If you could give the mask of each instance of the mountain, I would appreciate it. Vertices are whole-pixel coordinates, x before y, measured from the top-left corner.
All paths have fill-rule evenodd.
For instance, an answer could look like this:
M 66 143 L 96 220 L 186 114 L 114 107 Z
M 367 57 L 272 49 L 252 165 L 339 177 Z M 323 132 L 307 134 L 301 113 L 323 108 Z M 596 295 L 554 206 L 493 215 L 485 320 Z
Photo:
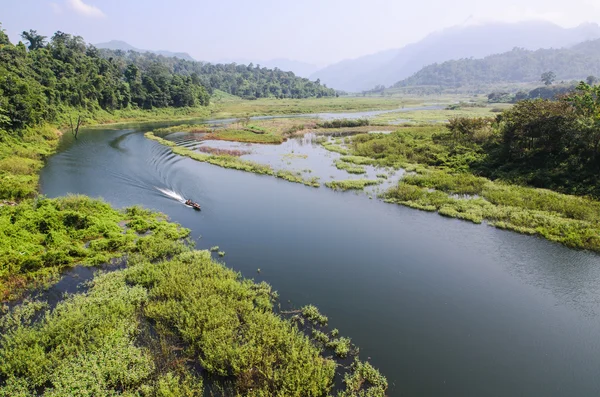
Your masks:
M 531 50 L 543 48 L 560 48 L 588 40 L 600 38 L 600 26 L 594 23 L 583 24 L 574 28 L 564 28 L 546 21 L 526 21 L 515 23 L 494 23 L 461 25 L 430 34 L 422 40 L 399 49 L 385 51 L 350 60 L 346 60 L 319 70 L 309 77 L 313 80 L 317 78 L 331 87 L 348 91 L 360 91 L 369 89 L 378 84 L 388 86 L 408 77 L 427 65 L 448 60 L 474 57 L 479 58 L 508 51 L 516 47 Z
M 396 83 L 393 87 L 422 86 L 443 86 L 447 87 L 470 86 L 499 83 L 539 82 L 541 74 L 548 71 L 553 71 L 556 75 L 556 80 L 581 80 L 591 75 L 600 76 L 600 39 L 584 42 L 568 48 L 552 49 L 541 49 L 533 51 L 520 48 L 516 48 L 511 51 L 486 57 L 482 59 L 463 59 L 447 61 L 440 64 L 433 64 L 425 67 L 410 77 Z
M 127 51 L 133 51 L 143 53 L 148 52 L 167 57 L 177 57 L 177 58 L 191 61 L 195 60 L 188 53 L 182 52 L 174 52 L 162 50 L 155 51 L 139 49 L 123 41 L 113 40 L 105 43 L 99 43 L 94 45 L 96 48 L 103 49 Z
M 230 59 L 223 59 L 216 62 L 225 64 L 230 63 L 234 63 L 244 65 L 250 65 L 248 64 L 258 65 L 272 69 L 278 68 L 283 71 L 291 71 L 297 76 L 308 78 L 309 77 L 320 68 L 316 65 L 305 62 L 284 58 L 280 58 L 268 60 L 253 60 L 242 58 L 232 58 Z

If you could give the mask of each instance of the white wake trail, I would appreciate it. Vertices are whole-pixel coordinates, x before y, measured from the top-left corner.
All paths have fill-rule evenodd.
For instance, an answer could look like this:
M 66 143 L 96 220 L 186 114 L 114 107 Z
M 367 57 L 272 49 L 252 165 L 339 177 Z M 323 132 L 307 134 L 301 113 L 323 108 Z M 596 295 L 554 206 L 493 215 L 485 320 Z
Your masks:
M 167 196 L 176 200 L 182 203 L 185 203 L 186 200 L 178 193 L 168 189 L 164 189 L 156 187 L 155 188 Z

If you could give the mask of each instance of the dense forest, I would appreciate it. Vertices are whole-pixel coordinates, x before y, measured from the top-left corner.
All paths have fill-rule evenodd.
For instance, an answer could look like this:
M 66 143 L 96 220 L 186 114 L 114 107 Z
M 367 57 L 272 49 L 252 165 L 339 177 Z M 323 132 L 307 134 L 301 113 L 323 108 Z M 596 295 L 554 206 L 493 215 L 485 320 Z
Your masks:
M 410 77 L 396 83 L 393 87 L 431 86 L 454 87 L 504 83 L 539 82 L 542 74 L 550 71 L 554 72 L 557 81 L 563 80 L 584 79 L 590 75 L 600 76 L 600 39 L 581 43 L 570 48 L 552 49 L 542 49 L 535 51 L 516 48 L 511 51 L 486 57 L 482 59 L 462 59 L 433 64 L 422 69 Z
M 164 57 L 156 54 L 101 50 L 86 44 L 82 37 L 58 32 L 49 39 L 32 30 L 22 33 L 24 43 L 12 44 L 0 27 L 0 130 L 15 131 L 47 121 L 52 123 L 69 108 L 114 110 L 129 108 L 151 109 L 156 108 L 205 106 L 209 104 L 210 94 L 215 88 L 247 98 L 267 97 L 294 98 L 333 96 L 335 92 L 315 82 L 296 77 L 293 73 L 250 66 L 231 65 L 214 65 Z
M 101 49 L 100 54 L 105 58 L 122 65 L 132 64 L 144 71 L 149 70 L 158 64 L 173 74 L 187 77 L 192 76 L 198 76 L 200 83 L 212 93 L 216 89 L 248 99 L 254 99 L 267 97 L 286 98 L 301 98 L 333 96 L 337 95 L 334 90 L 320 84 L 319 80 L 313 82 L 305 78 L 295 76 L 293 72 L 286 72 L 276 68 L 270 69 L 251 64 L 247 65 L 229 64 L 215 64 L 193 61 L 172 57 L 166 57 L 148 52 L 144 53 L 128 51 Z
M 112 110 L 133 107 L 149 109 L 156 107 L 179 107 L 208 105 L 209 95 L 196 76 L 181 76 L 171 73 L 159 64 L 154 64 L 143 70 L 133 65 L 125 65 L 103 58 L 97 49 L 86 44 L 81 37 L 57 32 L 49 40 L 33 31 L 23 32 L 23 38 L 28 43 L 27 47 L 21 42 L 15 45 L 11 44 L 6 34 L 0 30 L 0 116 L 0 130 L 19 130 L 25 127 L 39 124 L 43 121 L 54 121 L 66 108 L 99 109 Z

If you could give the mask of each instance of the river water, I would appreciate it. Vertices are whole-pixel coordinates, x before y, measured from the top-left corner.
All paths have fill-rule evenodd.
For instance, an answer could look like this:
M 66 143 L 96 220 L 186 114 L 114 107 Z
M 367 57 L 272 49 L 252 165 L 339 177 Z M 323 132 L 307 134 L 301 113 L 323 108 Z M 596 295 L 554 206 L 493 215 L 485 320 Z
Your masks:
M 225 169 L 171 154 L 168 148 L 144 138 L 143 133 L 160 125 L 145 124 L 81 130 L 78 141 L 66 135 L 57 154 L 50 158 L 41 174 L 41 191 L 52 198 L 74 192 L 102 198 L 119 208 L 139 204 L 167 213 L 171 219 L 191 229 L 199 249 L 220 245 L 226 265 L 257 281 L 268 281 L 280 294 L 282 305 L 298 307 L 312 302 L 329 317 L 330 325 L 361 347 L 361 358 L 368 359 L 388 377 L 390 396 L 589 396 L 600 395 L 600 255 L 565 248 L 545 240 L 384 203 L 367 194 L 335 192 L 324 187 L 317 189 L 265 176 Z M 342 172 L 331 166 L 335 157 L 311 141 L 289 141 L 285 150 L 251 144 L 249 158 L 298 169 L 309 168 L 324 182 Z M 203 212 L 194 212 L 164 190 L 201 203 Z M 166 137 L 194 148 L 189 135 L 178 133 Z M 305 156 L 281 157 L 286 149 Z

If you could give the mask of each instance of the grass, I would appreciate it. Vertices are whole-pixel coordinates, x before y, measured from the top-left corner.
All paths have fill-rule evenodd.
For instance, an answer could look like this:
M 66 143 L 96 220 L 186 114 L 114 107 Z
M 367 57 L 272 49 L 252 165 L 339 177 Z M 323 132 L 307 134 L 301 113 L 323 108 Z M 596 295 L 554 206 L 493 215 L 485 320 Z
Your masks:
M 487 117 L 494 116 L 494 108 L 502 107 L 504 109 L 513 106 L 509 104 L 494 104 L 481 107 L 459 107 L 456 109 L 420 110 L 411 111 L 408 107 L 402 112 L 384 113 L 373 118 L 373 123 L 386 123 L 393 122 L 397 120 L 408 120 L 408 122 L 417 124 L 428 123 L 443 123 L 452 118 L 457 117 Z
M 165 217 L 137 207 L 129 208 L 123 211 L 117 211 L 104 202 L 83 196 L 68 196 L 63 198 L 53 199 L 39 198 L 35 200 L 25 200 L 15 206 L 0 206 L 0 300 L 14 298 L 27 289 L 44 284 L 56 279 L 61 271 L 76 264 L 89 265 L 96 265 L 109 262 L 113 258 L 121 257 L 126 253 L 143 251 L 151 241 L 160 240 L 166 246 L 179 239 L 187 236 L 189 231 L 167 222 Z M 147 232 L 152 232 L 147 236 L 140 235 Z
M 344 170 L 347 172 L 351 174 L 365 174 L 366 172 L 365 168 L 363 167 L 354 165 L 341 160 L 336 160 L 334 163 L 337 169 Z
M 239 117 L 240 115 L 255 116 L 284 114 L 307 114 L 312 113 L 335 112 L 361 111 L 387 109 L 395 109 L 411 103 L 419 103 L 422 99 L 409 100 L 400 98 L 340 97 L 338 98 L 287 99 L 281 99 L 263 98 L 251 101 L 240 100 L 231 100 L 220 103 L 215 102 L 211 107 L 214 116 L 220 118 Z
M 126 269 L 96 275 L 86 291 L 68 296 L 53 308 L 40 301 L 26 301 L 2 312 L 0 323 L 0 395 L 88 395 L 101 396 L 124 395 L 167 396 L 202 395 L 204 382 L 197 368 L 205 372 L 213 390 L 222 390 L 225 395 L 254 395 L 317 396 L 330 395 L 334 387 L 337 363 L 334 359 L 325 355 L 320 346 L 326 345 L 342 358 L 351 353 L 352 347 L 349 339 L 332 332 L 333 340 L 321 331 L 314 332 L 312 338 L 300 330 L 294 321 L 275 314 L 273 304 L 276 295 L 267 283 L 256 284 L 212 259 L 209 251 L 195 251 L 180 242 L 176 253 L 161 246 L 159 240 L 152 240 L 154 255 L 148 256 L 146 251 L 131 253 Z M 384 396 L 387 385 L 384 378 L 368 364 L 356 360 L 345 376 L 346 388 L 339 391 L 348 395 Z M 300 311 L 315 324 L 324 325 L 328 319 L 313 306 L 307 306 Z M 365 379 L 360 386 L 351 379 Z M 374 394 L 373 385 L 380 387 Z
M 18 136 L 11 136 L 0 130 L 0 200 L 12 200 L 16 201 L 35 196 L 37 192 L 39 178 L 38 173 L 43 166 L 45 158 L 53 153 L 58 144 L 59 132 L 55 128 L 48 125 L 38 127 L 25 130 Z
M 321 144 L 326 150 L 344 155 L 346 155 L 350 154 L 350 150 L 347 149 L 331 141 L 325 141 L 321 142 Z
M 155 135 L 151 131 L 144 135 L 149 139 L 156 141 L 163 145 L 170 147 L 173 153 L 191 158 L 197 161 L 204 162 L 226 168 L 234 169 L 242 171 L 265 175 L 269 175 L 292 182 L 302 184 L 313 187 L 321 187 L 317 178 L 305 179 L 300 175 L 295 174 L 289 171 L 275 171 L 269 166 L 238 158 L 234 156 L 222 155 L 211 155 L 196 152 L 187 148 L 178 146 L 173 142 L 164 139 Z
M 389 189 L 384 196 L 388 201 L 427 211 L 436 211 L 442 215 L 466 220 L 476 223 L 486 222 L 493 226 L 526 234 L 537 235 L 573 248 L 586 249 L 600 251 L 600 202 L 588 198 L 566 195 L 547 190 L 524 187 L 495 182 L 468 174 L 451 174 L 444 171 L 428 170 L 421 174 L 407 176 L 396 186 Z M 471 195 L 466 199 L 455 195 Z
M 351 179 L 349 180 L 341 180 L 326 182 L 325 185 L 330 188 L 334 190 L 340 190 L 344 191 L 349 190 L 363 190 L 367 186 L 380 184 L 381 182 L 380 180 L 358 179 Z
M 205 135 L 204 140 L 216 140 L 231 141 L 251 143 L 270 144 L 281 144 L 284 140 L 283 136 L 272 133 L 264 133 L 258 134 L 248 130 L 228 129 L 224 129 Z
M 589 198 L 562 194 L 548 190 L 520 186 L 491 180 L 474 175 L 470 167 L 482 160 L 485 155 L 477 146 L 445 145 L 448 134 L 443 126 L 428 125 L 424 126 L 400 127 L 392 134 L 367 134 L 352 136 L 347 144 L 349 153 L 359 158 L 354 163 L 369 162 L 365 158 L 378 165 L 405 169 L 408 173 L 397 185 L 389 189 L 383 196 L 387 201 L 426 211 L 436 211 L 442 215 L 466 220 L 477 223 L 485 222 L 493 226 L 526 234 L 537 235 L 570 247 L 600 251 L 600 202 Z M 353 156 L 343 156 L 342 160 L 351 160 Z

